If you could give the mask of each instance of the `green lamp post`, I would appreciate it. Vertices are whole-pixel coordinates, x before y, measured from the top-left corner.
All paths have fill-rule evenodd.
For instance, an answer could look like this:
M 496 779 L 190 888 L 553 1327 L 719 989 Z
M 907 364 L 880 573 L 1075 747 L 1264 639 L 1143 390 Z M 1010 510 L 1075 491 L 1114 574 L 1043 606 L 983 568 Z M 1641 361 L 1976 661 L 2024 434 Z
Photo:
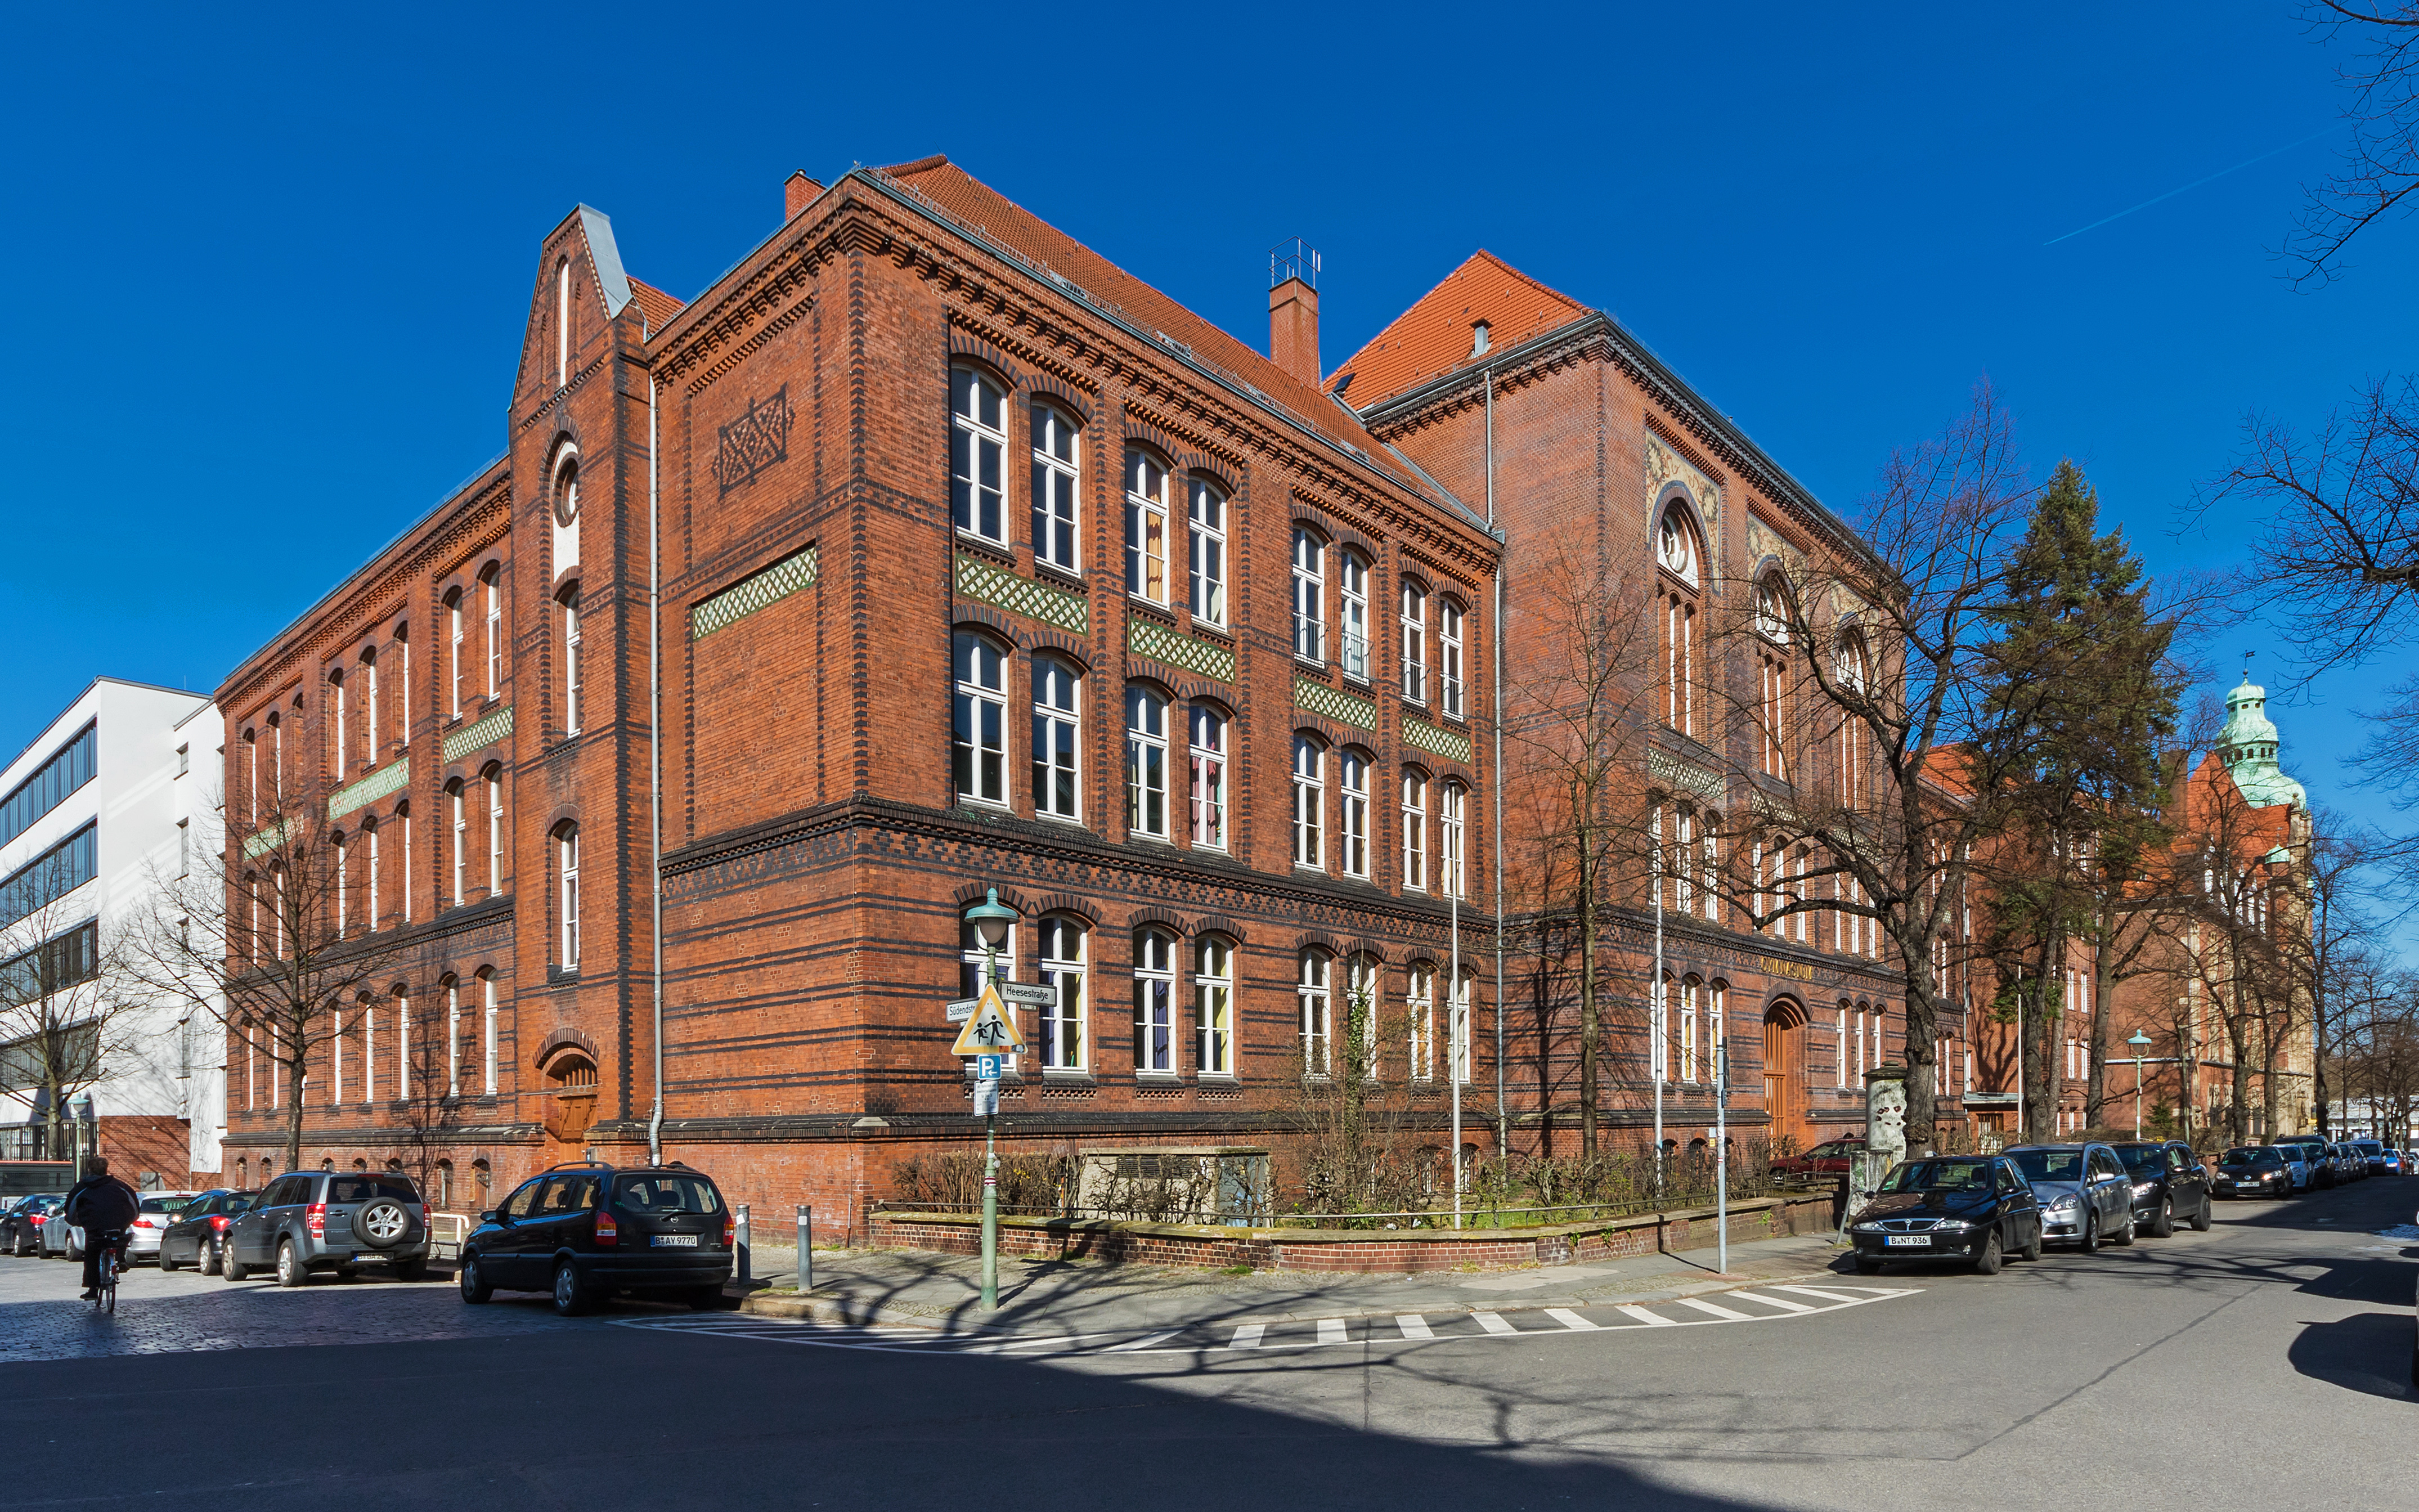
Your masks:
M 2140 1140 L 2142 1134 L 2143 1063 L 2145 1052 L 2152 1041 L 2138 1028 L 2126 1041 L 2134 1051 L 2134 1058 L 2136 1069 L 2136 1103 L 2135 1140 Z
M 982 1192 L 981 1234 L 981 1306 L 988 1311 L 997 1307 L 997 1205 L 994 1110 L 986 1110 L 986 1154 Z M 985 988 L 997 980 L 996 957 L 1019 914 L 1014 908 L 1000 903 L 996 887 L 988 888 L 986 902 L 967 909 L 963 918 L 975 930 L 986 951 Z

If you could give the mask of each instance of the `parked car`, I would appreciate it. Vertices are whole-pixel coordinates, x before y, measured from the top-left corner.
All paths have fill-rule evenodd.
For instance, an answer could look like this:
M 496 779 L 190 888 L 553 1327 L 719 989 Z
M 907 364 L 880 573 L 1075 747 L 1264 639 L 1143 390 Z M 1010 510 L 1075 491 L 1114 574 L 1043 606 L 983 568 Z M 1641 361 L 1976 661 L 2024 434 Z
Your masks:
M 2407 1166 L 2403 1152 L 2389 1147 L 2381 1147 L 2381 1174 L 2396 1175 L 2405 1174 Z
M 129 1230 L 129 1243 L 124 1262 L 131 1267 L 146 1259 L 156 1259 L 159 1253 L 162 1234 L 177 1213 L 198 1195 L 191 1192 L 146 1192 L 140 1195 L 137 1215 Z
M 1857 1272 L 1875 1274 L 1886 1262 L 1952 1259 L 1969 1263 L 1983 1274 L 1996 1274 L 2008 1254 L 2036 1260 L 2042 1253 L 2043 1227 L 2040 1202 L 2017 1167 L 2006 1157 L 1955 1156 L 1903 1162 L 1887 1172 L 1875 1195 L 1848 1227 Z
M 64 1194 L 38 1194 L 24 1196 L 13 1202 L 0 1217 L 0 1248 L 5 1248 L 9 1255 L 19 1257 L 37 1256 L 42 1253 L 41 1222 L 64 1205 Z
M 2371 1175 L 2386 1174 L 2388 1169 L 2386 1149 L 2380 1142 L 2374 1140 L 2356 1140 L 2349 1142 L 2349 1148 L 2357 1153 L 2364 1165 L 2365 1173 Z
M 2088 1254 L 2096 1251 L 2103 1242 L 2127 1246 L 2134 1242 L 2135 1231 L 2130 1178 L 2111 1147 L 2100 1142 L 2020 1146 L 2006 1152 L 2025 1177 L 2042 1206 L 2046 1242 L 2075 1244 Z
M 2217 1196 L 2242 1197 L 2264 1196 L 2288 1196 L 2294 1189 L 2291 1170 L 2284 1150 L 2269 1146 L 2237 1146 L 2223 1151 L 2211 1180 L 2211 1191 Z
M 2365 1152 L 2350 1141 L 2345 1141 L 2334 1147 L 2339 1167 L 2338 1182 L 2365 1180 L 2370 1173 Z
M 205 1275 L 217 1273 L 221 1267 L 224 1234 L 236 1216 L 248 1208 L 255 1193 L 216 1188 L 200 1194 L 175 1214 L 172 1222 L 162 1230 L 157 1260 L 164 1272 L 190 1264 Z
M 700 1311 L 721 1305 L 721 1286 L 731 1272 L 735 1240 L 733 1218 L 712 1179 L 684 1165 L 628 1167 L 584 1162 L 555 1166 L 517 1187 L 500 1207 L 485 1211 L 465 1242 L 457 1280 L 465 1303 L 485 1304 L 497 1289 L 550 1291 L 557 1313 L 576 1316 L 605 1297 L 624 1292 L 682 1300 Z
M 2196 1231 L 2207 1231 L 2211 1220 L 2209 1180 L 2203 1165 L 2187 1145 L 2179 1140 L 2118 1143 L 2111 1147 L 2129 1174 L 2137 1231 L 2157 1238 L 2171 1237 L 2179 1221 L 2186 1222 Z
M 279 1177 L 230 1225 L 222 1242 L 222 1274 L 237 1282 L 254 1270 L 271 1269 L 281 1287 L 302 1287 L 314 1273 L 330 1271 L 349 1278 L 362 1266 L 383 1266 L 399 1280 L 418 1280 L 424 1274 L 429 1250 L 429 1211 L 412 1180 L 400 1173 L 306 1171 Z
M 1806 1185 L 1820 1181 L 1844 1179 L 1850 1172 L 1854 1158 L 1864 1150 L 1866 1142 L 1862 1135 L 1829 1139 L 1801 1153 L 1780 1157 L 1772 1161 L 1769 1171 L 1775 1180 L 1784 1185 Z
M 2332 1173 L 2322 1159 L 2323 1143 L 2314 1137 L 2289 1137 L 2270 1142 L 2270 1148 L 2276 1149 L 2285 1162 L 2292 1179 L 2292 1191 L 2302 1191 L 2329 1187 L 2334 1184 Z

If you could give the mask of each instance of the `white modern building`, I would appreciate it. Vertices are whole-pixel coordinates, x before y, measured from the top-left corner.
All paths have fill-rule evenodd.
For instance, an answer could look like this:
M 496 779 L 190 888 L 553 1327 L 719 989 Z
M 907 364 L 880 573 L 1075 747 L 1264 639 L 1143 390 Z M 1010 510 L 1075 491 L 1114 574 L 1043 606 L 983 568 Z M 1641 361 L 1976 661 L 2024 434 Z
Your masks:
M 96 680 L 0 771 L 0 1159 L 65 1158 L 43 1147 L 48 1113 L 34 1038 L 46 1031 L 58 1043 L 63 1021 L 70 1044 L 79 1016 L 103 1017 L 98 964 L 116 948 L 117 933 L 152 915 L 155 880 L 214 868 L 223 727 L 208 696 L 105 677 Z M 117 1173 L 137 1183 L 174 1187 L 219 1168 L 224 1119 L 223 1038 L 215 1021 L 184 1004 L 154 1000 L 117 1010 L 106 1035 L 97 1081 L 68 1100 L 89 1094 L 102 1149 Z

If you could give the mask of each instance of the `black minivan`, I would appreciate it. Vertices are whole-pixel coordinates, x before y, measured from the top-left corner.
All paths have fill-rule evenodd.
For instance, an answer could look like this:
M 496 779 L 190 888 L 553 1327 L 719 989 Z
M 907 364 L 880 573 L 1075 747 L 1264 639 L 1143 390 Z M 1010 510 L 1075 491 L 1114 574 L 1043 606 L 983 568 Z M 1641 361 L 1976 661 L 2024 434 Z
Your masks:
M 577 1162 L 554 1166 L 514 1190 L 500 1207 L 481 1213 L 481 1223 L 466 1239 L 457 1280 L 465 1303 L 485 1303 L 496 1289 L 549 1291 L 558 1313 L 574 1316 L 614 1293 L 629 1293 L 683 1301 L 700 1311 L 722 1305 L 722 1285 L 731 1273 L 735 1239 L 733 1217 L 712 1179 L 684 1165 L 620 1168 L 604 1163 Z

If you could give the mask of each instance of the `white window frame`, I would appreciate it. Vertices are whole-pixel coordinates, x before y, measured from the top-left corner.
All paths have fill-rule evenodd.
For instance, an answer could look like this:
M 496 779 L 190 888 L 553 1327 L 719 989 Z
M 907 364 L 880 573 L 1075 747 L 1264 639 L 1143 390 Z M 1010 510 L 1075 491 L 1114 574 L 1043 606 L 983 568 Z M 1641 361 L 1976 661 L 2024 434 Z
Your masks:
M 564 732 L 574 736 L 582 730 L 581 696 L 583 676 L 580 589 L 575 584 L 563 590 L 558 600 L 562 615 Z
M 962 365 L 952 368 L 950 385 L 951 439 L 950 479 L 953 524 L 959 532 L 1003 547 L 1008 544 L 1005 472 L 1007 392 L 985 373 L 972 366 Z
M 1313 666 L 1325 665 L 1325 632 L 1324 603 L 1326 542 L 1307 527 L 1297 525 L 1293 532 L 1291 572 L 1294 657 Z
M 458 718 L 462 713 L 461 684 L 461 663 L 466 629 L 460 592 L 456 590 L 447 600 L 448 620 L 450 710 L 452 717 Z
M 1035 561 L 1073 574 L 1082 571 L 1081 493 L 1082 427 L 1070 413 L 1050 403 L 1037 402 L 1028 409 L 1032 442 L 1030 517 Z
M 1692 975 L 1683 979 L 1680 984 L 1679 1045 L 1681 1083 L 1693 1084 L 1699 1080 L 1699 1023 L 1703 987 L 1701 980 Z
M 1077 822 L 1083 819 L 1081 712 L 1084 675 L 1062 657 L 1037 656 L 1032 663 L 1033 703 L 1030 759 L 1032 802 L 1037 817 Z
M 1089 1069 L 1088 1000 L 1087 982 L 1090 927 L 1071 916 L 1051 915 L 1038 921 L 1038 959 L 1040 983 L 1055 990 L 1054 1001 L 1042 1008 L 1037 1053 L 1045 1072 L 1080 1073 Z M 1072 955 L 1067 953 L 1064 946 L 1071 937 L 1075 944 Z
M 1382 969 L 1374 956 L 1357 951 L 1345 958 L 1345 987 L 1348 1013 L 1348 1033 L 1354 1011 L 1358 1009 L 1357 1047 L 1363 1077 L 1375 1080 L 1379 1072 L 1379 1041 L 1377 1026 L 1382 1009 Z
M 1403 770 L 1400 784 L 1401 793 L 1403 887 L 1425 892 L 1428 885 L 1427 793 L 1430 779 L 1423 770 L 1413 767 Z
M 413 868 L 413 827 L 408 808 L 399 806 L 394 815 L 399 831 L 400 854 L 399 918 L 407 926 L 413 921 L 412 896 L 414 880 Z
M 1177 937 L 1163 929 L 1145 928 L 1133 935 L 1132 988 L 1134 1014 L 1135 1072 L 1142 1076 L 1172 1076 L 1178 1073 Z
M 1440 596 L 1437 603 L 1441 709 L 1444 717 L 1457 719 L 1466 717 L 1463 677 L 1464 633 L 1465 611 L 1457 601 L 1449 596 Z
M 495 980 L 491 973 L 481 977 L 484 1024 L 483 1087 L 485 1096 L 494 1096 L 498 1089 L 498 1053 L 499 1008 Z
M 1163 608 L 1169 604 L 1170 585 L 1168 579 L 1169 474 L 1164 463 L 1140 447 L 1128 448 L 1125 466 L 1125 583 L 1129 595 Z
M 347 687 L 342 670 L 331 674 L 330 701 L 332 705 L 336 776 L 341 782 L 348 769 Z
M 346 837 L 340 832 L 331 837 L 331 844 L 335 853 L 336 873 L 335 935 L 340 939 L 347 934 L 350 910 L 350 847 Z M 282 960 L 282 948 L 277 953 Z
M 1293 801 L 1292 823 L 1292 860 L 1295 867 L 1325 871 L 1324 824 L 1324 775 L 1327 748 L 1310 735 L 1297 733 L 1294 742 L 1294 761 L 1291 778 Z
M 1443 894 L 1448 897 L 1467 897 L 1466 807 L 1468 788 L 1456 779 L 1447 779 L 1439 788 L 1440 870 Z
M 501 568 L 491 566 L 482 577 L 486 640 L 486 695 L 490 702 L 500 697 L 502 652 L 502 609 L 501 588 Z
M 1417 579 L 1404 579 L 1399 599 L 1402 667 L 1402 697 L 1408 702 L 1424 704 L 1427 702 L 1425 632 L 1427 591 Z
M 1371 680 L 1371 652 L 1368 635 L 1368 563 L 1356 551 L 1347 548 L 1338 552 L 1339 665 L 1345 675 L 1365 684 Z
M 1322 949 L 1312 948 L 1302 950 L 1298 962 L 1297 990 L 1298 1031 L 1305 1073 L 1312 1076 L 1326 1076 L 1332 1068 L 1332 982 L 1333 958 Z
M 452 900 L 457 907 L 466 902 L 467 873 L 467 805 L 463 782 L 457 779 L 448 784 L 447 796 L 449 801 L 452 842 Z
M 1223 935 L 1204 934 L 1195 943 L 1193 978 L 1195 1020 L 1197 1072 L 1203 1077 L 1231 1077 L 1236 1074 L 1233 1059 L 1233 1002 L 1234 964 L 1232 945 Z
M 502 772 L 500 766 L 491 769 L 485 780 L 488 791 L 488 830 L 489 896 L 501 896 L 503 844 L 503 825 Z
M 571 302 L 570 296 L 571 281 L 569 258 L 565 257 L 558 260 L 557 275 L 556 385 L 559 390 L 567 385 L 569 374 L 570 348 L 569 328 Z
M 364 747 L 363 760 L 365 764 L 374 765 L 378 762 L 379 690 L 377 661 L 373 658 L 363 661 L 362 673 L 364 703 L 364 717 L 362 721 Z
M 1343 748 L 1338 770 L 1339 806 L 1339 867 L 1345 876 L 1366 880 L 1370 874 L 1370 776 L 1372 764 L 1367 756 L 1355 748 Z
M 1168 836 L 1167 790 L 1168 740 L 1166 729 L 1169 702 L 1159 690 L 1144 683 L 1128 684 L 1125 754 L 1128 833 L 1163 840 Z
M 565 971 L 577 971 L 579 965 L 580 935 L 579 898 L 579 831 L 577 825 L 567 827 L 556 836 L 560 920 L 558 964 Z
M 1473 1052 L 1471 1031 L 1475 974 L 1465 969 L 1455 988 L 1454 1000 L 1450 1003 L 1446 1029 L 1446 1053 L 1451 1063 L 1453 1079 L 1463 1086 L 1471 1083 Z
M 1227 567 L 1225 525 L 1227 499 L 1222 489 L 1206 478 L 1195 476 L 1189 481 L 1189 553 L 1190 606 L 1193 618 L 1205 625 L 1223 627 L 1227 622 L 1226 589 Z
M 958 631 L 953 640 L 952 789 L 956 802 L 1005 809 L 1009 806 L 1009 752 L 1006 739 L 1009 653 L 989 638 L 972 631 Z M 997 680 L 984 681 L 986 669 Z
M 446 1005 L 448 1045 L 448 1074 L 447 1096 L 458 1097 L 460 1093 L 460 999 L 458 980 L 449 976 L 446 980 Z
M 1427 964 L 1415 964 L 1409 968 L 1406 979 L 1406 1011 L 1409 1023 L 1409 1052 L 1410 1074 L 1414 1080 L 1427 1081 L 1435 1078 L 1436 1044 L 1435 998 L 1435 968 Z
M 1225 851 L 1228 845 L 1227 753 L 1232 740 L 1230 720 L 1220 709 L 1205 703 L 1195 703 L 1189 713 L 1191 838 L 1194 848 Z

